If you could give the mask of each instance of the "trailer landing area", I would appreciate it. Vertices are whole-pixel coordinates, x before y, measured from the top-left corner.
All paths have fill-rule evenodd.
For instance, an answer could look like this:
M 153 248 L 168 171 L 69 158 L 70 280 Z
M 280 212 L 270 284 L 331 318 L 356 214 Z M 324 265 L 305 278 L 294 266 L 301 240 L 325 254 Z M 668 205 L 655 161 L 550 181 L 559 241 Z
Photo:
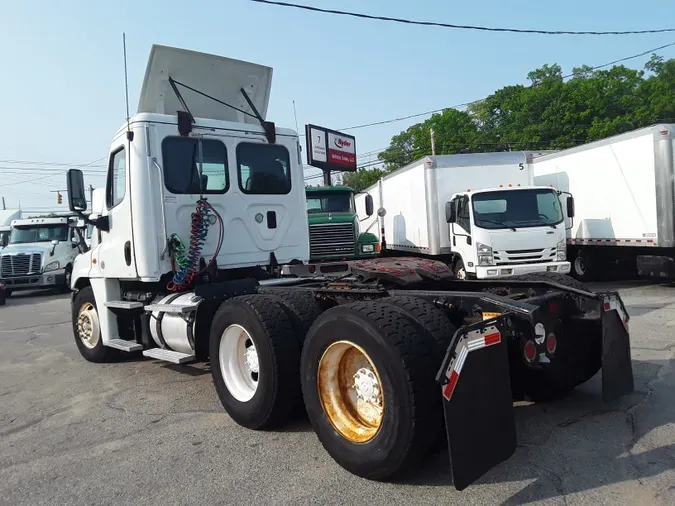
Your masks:
M 18 294 L 0 309 L 0 338 L 4 349 L 0 357 L 0 504 L 255 504 L 387 504 L 519 504 L 540 501 L 547 504 L 675 504 L 675 367 L 675 287 L 627 282 L 591 286 L 595 290 L 619 290 L 630 314 L 632 353 L 636 392 L 608 405 L 601 401 L 600 375 L 575 390 L 571 399 L 551 404 L 519 405 L 516 410 L 518 445 L 515 455 L 460 494 L 452 487 L 447 454 L 443 447 L 416 472 L 400 483 L 378 483 L 357 478 L 338 466 L 321 447 L 307 420 L 300 416 L 280 432 L 253 432 L 237 426 L 225 413 L 213 388 L 208 365 L 187 366 L 161 365 L 150 359 L 132 358 L 119 364 L 97 365 L 83 361 L 72 343 L 69 295 Z M 175 374 L 176 367 L 189 374 Z

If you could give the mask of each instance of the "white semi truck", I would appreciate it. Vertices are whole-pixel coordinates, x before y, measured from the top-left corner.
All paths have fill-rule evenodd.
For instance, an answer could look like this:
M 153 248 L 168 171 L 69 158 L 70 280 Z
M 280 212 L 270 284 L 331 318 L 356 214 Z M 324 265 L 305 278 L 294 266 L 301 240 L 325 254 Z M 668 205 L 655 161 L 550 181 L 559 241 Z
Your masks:
M 582 280 L 590 280 L 616 269 L 652 277 L 675 278 L 675 190 L 673 184 L 675 177 L 675 125 L 659 124 L 551 154 L 535 158 L 534 167 L 535 182 L 574 194 L 576 205 L 576 221 L 568 236 L 568 250 L 574 276 Z
M 357 209 L 363 220 L 364 196 L 370 194 L 383 210 L 379 214 L 382 251 L 388 254 L 409 254 L 441 259 L 450 265 L 460 278 L 471 277 L 482 279 L 500 278 L 538 272 L 570 273 L 570 265 L 566 258 L 566 229 L 574 214 L 574 202 L 571 195 L 562 195 L 565 206 L 561 204 L 560 193 L 548 186 L 533 186 L 532 160 L 536 152 L 504 152 L 431 156 L 417 161 L 386 176 L 358 197 Z
M 21 290 L 56 288 L 64 292 L 70 291 L 71 277 L 74 259 L 79 252 L 76 220 L 71 217 L 56 217 L 52 218 L 28 218 L 13 220 L 11 226 L 11 232 L 8 244 L 0 253 L 0 280 L 6 287 L 6 296 L 16 291 Z
M 216 391 L 227 413 L 240 425 L 255 430 L 282 425 L 303 402 L 314 429 L 329 454 L 343 467 L 365 478 L 384 479 L 412 468 L 432 450 L 444 428 L 448 439 L 455 487 L 463 489 L 516 450 L 513 398 L 558 399 L 602 369 L 605 399 L 615 398 L 634 389 L 626 313 L 617 293 L 593 293 L 568 276 L 551 273 L 519 280 L 457 281 L 444 263 L 418 258 L 356 260 L 349 275 L 338 280 L 293 275 L 294 268 L 309 261 L 309 232 L 298 134 L 265 120 L 271 83 L 271 68 L 221 57 L 153 45 L 137 113 L 115 134 L 110 149 L 105 200 L 96 199 L 89 215 L 82 172 L 72 168 L 67 177 L 69 207 L 94 226 L 90 249 L 76 258 L 73 271 L 72 323 L 75 342 L 84 359 L 94 362 L 116 361 L 123 353 L 140 353 L 149 358 L 181 364 L 208 359 Z

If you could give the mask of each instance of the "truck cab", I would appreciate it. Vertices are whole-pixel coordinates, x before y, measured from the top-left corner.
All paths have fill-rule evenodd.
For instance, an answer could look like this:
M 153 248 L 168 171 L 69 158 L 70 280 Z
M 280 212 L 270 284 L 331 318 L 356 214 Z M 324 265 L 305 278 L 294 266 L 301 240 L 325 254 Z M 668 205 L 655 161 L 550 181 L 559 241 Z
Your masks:
M 571 218 L 574 213 L 572 200 L 568 199 L 566 213 L 564 213 L 558 192 L 552 187 L 525 187 L 507 187 L 484 189 L 454 194 L 446 206 L 447 234 L 452 253 L 457 257 L 455 264 L 456 275 L 460 278 L 474 277 L 479 279 L 507 277 L 538 272 L 554 272 L 566 274 L 571 270 L 566 258 L 566 218 Z
M 307 210 L 308 216 L 310 240 L 310 262 L 345 261 L 376 257 L 380 251 L 379 240 L 374 234 L 367 232 L 361 232 L 359 220 L 355 208 L 353 189 L 347 186 L 336 186 L 307 186 L 306 191 Z M 372 202 L 369 209 L 372 216 Z
M 75 231 L 71 224 L 74 218 L 64 217 L 56 218 L 33 218 L 14 220 L 8 244 L 0 253 L 0 280 L 6 287 L 8 295 L 17 290 L 45 288 L 58 288 L 62 291 L 69 291 L 73 265 L 75 258 L 79 253 Z

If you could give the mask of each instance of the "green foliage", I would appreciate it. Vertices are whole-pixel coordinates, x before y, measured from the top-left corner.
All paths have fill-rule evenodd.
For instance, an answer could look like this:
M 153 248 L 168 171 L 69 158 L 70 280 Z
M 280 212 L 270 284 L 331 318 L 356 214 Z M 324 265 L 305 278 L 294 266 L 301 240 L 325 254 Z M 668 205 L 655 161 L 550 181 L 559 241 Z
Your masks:
M 469 106 L 466 111 L 448 109 L 406 129 L 393 137 L 388 148 L 379 154 L 384 169 L 361 169 L 345 176 L 345 182 L 358 191 L 372 185 L 382 176 L 432 153 L 430 129 L 435 130 L 436 154 L 445 154 L 521 150 L 560 150 L 657 123 L 675 121 L 675 59 L 666 60 L 654 54 L 642 71 L 619 65 L 608 69 L 596 70 L 586 65 L 572 69 L 572 76 L 564 76 L 560 65 L 547 65 L 528 73 L 529 86 L 518 85 L 501 88 L 488 97 Z

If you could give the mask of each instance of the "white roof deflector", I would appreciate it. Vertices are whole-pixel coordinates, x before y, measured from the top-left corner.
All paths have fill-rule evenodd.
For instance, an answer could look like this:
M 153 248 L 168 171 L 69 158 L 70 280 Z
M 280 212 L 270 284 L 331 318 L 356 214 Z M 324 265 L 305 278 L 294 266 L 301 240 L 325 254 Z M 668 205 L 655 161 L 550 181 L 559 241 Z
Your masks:
M 184 110 L 169 83 L 169 77 L 176 81 L 249 113 L 254 114 L 239 89 L 244 88 L 260 115 L 265 119 L 268 107 L 272 75 L 272 68 L 247 62 L 199 52 L 158 45 L 153 45 L 151 51 L 139 99 L 138 113 L 155 113 L 176 115 L 176 111 Z M 220 120 L 260 124 L 257 119 L 214 101 L 182 86 L 178 85 L 178 89 L 193 117 Z

